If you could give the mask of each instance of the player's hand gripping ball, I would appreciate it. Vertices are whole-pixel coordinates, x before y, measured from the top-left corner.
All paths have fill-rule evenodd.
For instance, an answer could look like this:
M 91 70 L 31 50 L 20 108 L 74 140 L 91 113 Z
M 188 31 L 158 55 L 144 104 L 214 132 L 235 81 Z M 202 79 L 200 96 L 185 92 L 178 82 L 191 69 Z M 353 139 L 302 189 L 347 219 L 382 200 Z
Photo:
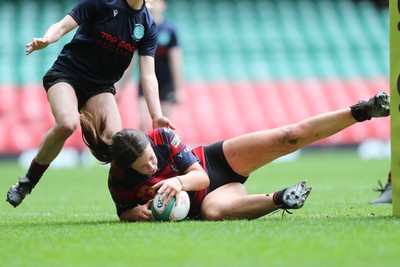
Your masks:
M 186 191 L 180 191 L 179 198 L 175 206 L 176 197 L 172 198 L 170 202 L 167 205 L 165 204 L 166 200 L 162 200 L 161 197 L 162 195 L 158 193 L 154 198 L 151 208 L 152 214 L 156 221 L 179 221 L 185 219 L 188 214 L 190 207 L 190 200 L 188 195 Z

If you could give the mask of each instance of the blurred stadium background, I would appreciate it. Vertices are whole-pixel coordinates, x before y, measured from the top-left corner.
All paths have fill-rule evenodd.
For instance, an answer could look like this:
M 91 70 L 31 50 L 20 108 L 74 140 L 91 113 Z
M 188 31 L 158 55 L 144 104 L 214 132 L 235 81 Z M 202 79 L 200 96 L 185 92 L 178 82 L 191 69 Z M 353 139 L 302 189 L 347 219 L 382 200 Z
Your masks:
M 351 105 L 356 100 L 372 96 L 377 90 L 389 92 L 389 25 L 387 1 L 347 0 L 169 0 L 167 15 L 177 25 L 184 54 L 185 90 L 185 102 L 180 104 L 173 121 L 184 140 L 191 144 L 206 143 L 230 137 L 250 131 L 274 127 L 297 121 L 318 113 Z M 0 22 L 3 40 L 0 44 L 0 155 L 17 155 L 21 152 L 39 147 L 41 138 L 52 124 L 52 117 L 42 85 L 42 76 L 55 60 L 63 45 L 73 37 L 72 32 L 57 43 L 25 57 L 25 45 L 35 36 L 42 36 L 49 26 L 63 17 L 78 0 L 0 0 Z M 390 139 L 389 118 L 361 124 L 320 142 L 314 146 L 355 146 L 367 139 L 386 141 Z M 136 105 L 136 86 L 133 80 L 128 85 L 119 104 L 125 127 L 138 128 Z M 78 130 L 65 146 L 81 151 L 84 147 Z

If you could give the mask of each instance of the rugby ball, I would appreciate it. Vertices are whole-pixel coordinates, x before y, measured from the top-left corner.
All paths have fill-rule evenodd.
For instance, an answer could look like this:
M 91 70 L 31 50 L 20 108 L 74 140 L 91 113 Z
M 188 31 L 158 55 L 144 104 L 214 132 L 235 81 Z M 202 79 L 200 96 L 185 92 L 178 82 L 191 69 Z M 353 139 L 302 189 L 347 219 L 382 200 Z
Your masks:
M 166 206 L 165 201 L 161 199 L 162 195 L 159 193 L 154 197 L 153 202 L 151 207 L 151 211 L 153 216 L 156 221 L 179 221 L 185 219 L 189 212 L 190 206 L 190 201 L 189 196 L 186 191 L 181 191 L 179 195 L 179 200 L 175 206 L 176 198 L 175 196 Z

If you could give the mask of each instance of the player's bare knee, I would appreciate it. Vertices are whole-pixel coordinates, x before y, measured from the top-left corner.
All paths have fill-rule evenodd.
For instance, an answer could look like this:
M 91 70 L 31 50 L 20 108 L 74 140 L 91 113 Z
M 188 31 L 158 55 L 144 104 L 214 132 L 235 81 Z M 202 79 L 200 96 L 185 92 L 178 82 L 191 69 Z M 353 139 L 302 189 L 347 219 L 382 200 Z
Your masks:
M 219 221 L 224 219 L 223 214 L 221 211 L 221 209 L 216 206 L 212 207 L 208 207 L 207 209 L 203 209 L 202 211 L 202 215 L 203 219 L 205 219 L 211 221 Z
M 59 124 L 55 127 L 55 131 L 57 135 L 61 138 L 67 138 L 73 134 L 78 127 L 79 123 L 79 121 L 77 120 L 68 120 Z
M 223 217 L 221 213 L 216 210 L 210 210 L 212 211 L 208 211 L 204 213 L 203 214 L 203 218 L 209 221 L 218 221 L 223 220 Z

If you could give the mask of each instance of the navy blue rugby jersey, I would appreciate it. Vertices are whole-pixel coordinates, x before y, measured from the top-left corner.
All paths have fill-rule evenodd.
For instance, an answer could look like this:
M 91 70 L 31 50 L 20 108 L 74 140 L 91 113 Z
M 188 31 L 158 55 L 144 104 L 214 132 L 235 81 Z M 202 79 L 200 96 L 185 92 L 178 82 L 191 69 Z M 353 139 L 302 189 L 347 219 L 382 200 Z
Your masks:
M 133 10 L 126 2 L 126 0 L 81 0 L 68 14 L 78 23 L 79 27 L 71 42 L 65 45 L 54 64 L 53 67 L 70 75 L 74 79 L 81 82 L 86 82 L 101 86 L 110 86 L 117 82 L 122 76 L 124 72 L 129 65 L 135 51 L 138 50 L 139 55 L 145 55 L 154 56 L 157 45 L 158 33 L 157 28 L 151 15 L 143 2 L 143 7 L 139 10 Z
M 169 51 L 173 48 L 179 46 L 176 28 L 174 26 L 170 21 L 165 19 L 160 25 L 157 25 L 158 29 L 158 44 L 155 57 L 155 70 L 156 74 L 159 84 L 172 84 L 173 79 L 172 74 L 170 67 L 170 63 L 168 55 Z

